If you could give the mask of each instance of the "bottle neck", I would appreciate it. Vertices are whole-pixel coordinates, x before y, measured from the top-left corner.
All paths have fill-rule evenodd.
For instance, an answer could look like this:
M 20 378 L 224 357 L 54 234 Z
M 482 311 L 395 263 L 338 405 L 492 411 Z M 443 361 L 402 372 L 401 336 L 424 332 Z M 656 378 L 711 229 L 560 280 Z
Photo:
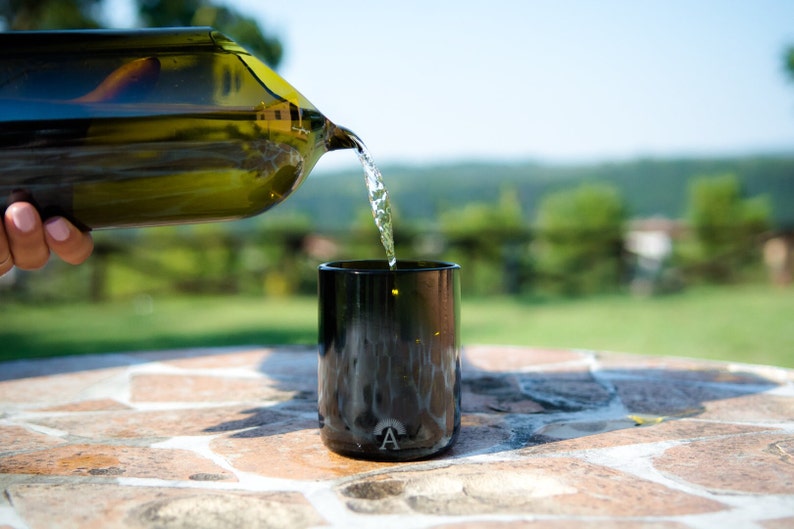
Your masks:
M 357 144 L 353 138 L 354 134 L 347 129 L 338 126 L 329 122 L 329 134 L 326 142 L 326 146 L 329 151 L 345 149 L 357 148 Z

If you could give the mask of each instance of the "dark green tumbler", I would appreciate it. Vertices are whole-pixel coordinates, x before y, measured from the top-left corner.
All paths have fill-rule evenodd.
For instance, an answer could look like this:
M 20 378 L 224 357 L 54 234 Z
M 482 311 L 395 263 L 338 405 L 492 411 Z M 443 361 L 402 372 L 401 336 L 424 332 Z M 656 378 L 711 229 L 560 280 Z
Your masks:
M 451 263 L 424 261 L 398 261 L 396 269 L 390 269 L 386 261 L 333 261 L 319 266 L 319 368 L 318 406 L 321 439 L 330 450 L 349 457 L 388 461 L 403 461 L 427 458 L 441 453 L 453 445 L 460 430 L 460 404 L 461 392 L 459 315 L 460 309 L 459 266 Z

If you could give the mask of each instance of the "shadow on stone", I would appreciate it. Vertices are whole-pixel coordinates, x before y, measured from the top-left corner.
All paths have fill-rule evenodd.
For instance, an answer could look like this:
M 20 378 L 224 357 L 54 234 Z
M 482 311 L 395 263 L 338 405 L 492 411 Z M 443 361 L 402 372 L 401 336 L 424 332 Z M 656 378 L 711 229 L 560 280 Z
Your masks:
M 505 423 L 490 426 L 489 430 L 508 428 L 510 433 L 502 443 L 483 451 L 496 452 L 587 436 L 629 428 L 652 427 L 661 423 L 703 414 L 708 403 L 760 393 L 778 387 L 778 383 L 752 372 L 729 370 L 725 367 L 703 368 L 667 368 L 663 367 L 590 369 L 580 368 L 553 372 L 533 371 L 530 364 L 525 371 L 492 371 L 475 368 L 464 371 L 463 392 L 463 412 L 470 417 L 478 416 L 501 417 Z M 461 433 L 461 440 L 468 434 L 465 427 Z
M 245 417 L 220 423 L 204 429 L 208 432 L 233 432 L 228 437 L 243 439 L 278 435 L 305 429 L 305 420 L 299 420 L 298 417 L 316 417 L 317 409 L 317 387 L 316 348 L 303 346 L 289 348 L 281 347 L 268 353 L 259 364 L 258 369 L 265 377 L 263 384 L 267 386 L 267 393 L 273 396 L 266 405 L 244 410 Z
M 534 365 L 531 355 L 518 361 L 515 369 L 484 368 L 482 356 L 474 365 L 464 352 L 461 431 L 457 444 L 441 458 L 453 459 L 476 454 L 496 453 L 596 435 L 617 430 L 649 428 L 676 420 L 701 415 L 709 403 L 765 392 L 780 384 L 752 371 L 730 368 L 725 364 L 711 364 L 674 359 L 668 365 L 650 364 L 645 367 L 634 358 L 629 365 L 601 365 L 595 353 L 585 353 L 564 367 L 548 368 L 548 364 Z M 309 347 L 293 351 L 279 351 L 265 357 L 259 367 L 271 387 L 288 398 L 248 410 L 245 418 L 218 424 L 206 430 L 210 432 L 229 432 L 232 438 L 253 438 L 285 434 L 305 429 L 316 417 L 316 352 Z

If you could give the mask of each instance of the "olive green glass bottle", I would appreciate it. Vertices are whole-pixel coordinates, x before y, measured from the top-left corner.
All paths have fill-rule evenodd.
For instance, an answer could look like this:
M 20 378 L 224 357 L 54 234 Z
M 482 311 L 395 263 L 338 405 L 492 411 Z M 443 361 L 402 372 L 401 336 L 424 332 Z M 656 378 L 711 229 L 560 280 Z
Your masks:
M 325 151 L 356 147 L 347 131 L 334 125 L 294 88 L 237 44 L 209 27 L 123 31 L 0 32 L 0 209 L 17 199 L 33 201 L 44 217 L 62 214 L 84 229 L 198 222 L 241 218 L 267 211 L 297 188 Z

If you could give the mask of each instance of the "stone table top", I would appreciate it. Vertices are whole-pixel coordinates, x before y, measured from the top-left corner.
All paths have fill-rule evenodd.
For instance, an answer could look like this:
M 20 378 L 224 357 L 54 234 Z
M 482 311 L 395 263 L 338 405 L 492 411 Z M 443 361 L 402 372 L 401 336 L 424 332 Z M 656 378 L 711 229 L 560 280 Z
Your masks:
M 316 412 L 316 348 L 303 347 L 263 347 L 145 352 L 5 362 L 0 370 L 0 529 L 79 528 L 255 528 L 259 527 L 496 528 L 709 528 L 748 527 L 774 529 L 794 526 L 794 371 L 780 368 L 594 352 L 469 345 L 463 353 L 463 411 L 461 437 L 451 451 L 433 460 L 397 464 L 352 460 L 328 452 L 319 440 Z

